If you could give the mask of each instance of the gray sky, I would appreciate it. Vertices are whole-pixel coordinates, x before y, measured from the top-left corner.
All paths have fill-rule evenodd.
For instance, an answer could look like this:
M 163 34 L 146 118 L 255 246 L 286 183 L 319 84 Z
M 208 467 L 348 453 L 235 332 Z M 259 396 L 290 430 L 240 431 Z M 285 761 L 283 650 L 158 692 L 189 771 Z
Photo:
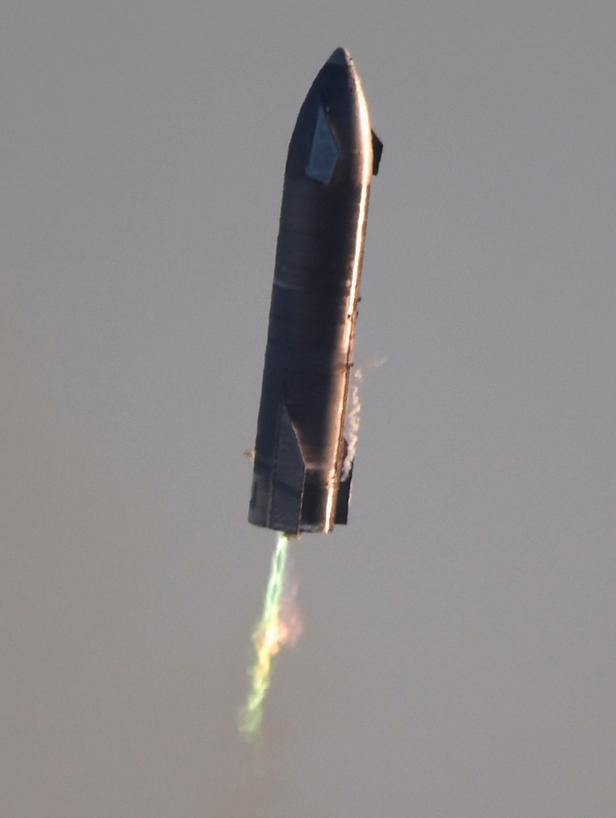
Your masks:
M 523 2 L 277 3 L 4 0 L 0 17 L 1 168 L 0 227 L 0 527 L 0 815 L 10 818 L 373 818 L 479 818 L 611 818 L 616 802 L 615 298 L 616 114 L 614 99 L 616 7 L 613 3 Z M 380 176 L 373 182 L 356 359 L 388 354 L 387 366 L 368 373 L 350 524 L 328 537 L 305 537 L 293 551 L 305 632 L 297 647 L 279 657 L 265 718 L 263 747 L 245 747 L 235 735 L 235 711 L 246 692 L 251 629 L 259 612 L 274 537 L 246 524 L 251 467 L 241 452 L 253 444 L 286 147 L 299 105 L 319 66 L 338 44 L 350 47 L 362 75 L 374 123 L 386 147 Z

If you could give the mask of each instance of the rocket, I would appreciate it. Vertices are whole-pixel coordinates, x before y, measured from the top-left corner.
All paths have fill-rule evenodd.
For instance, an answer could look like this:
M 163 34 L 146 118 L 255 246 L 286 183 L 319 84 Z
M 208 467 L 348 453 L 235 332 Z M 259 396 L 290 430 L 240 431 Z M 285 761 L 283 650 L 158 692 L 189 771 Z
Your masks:
M 336 524 L 347 523 L 353 465 L 347 465 L 349 444 L 343 435 L 351 375 L 370 187 L 373 174 L 377 174 L 383 146 L 372 129 L 367 104 L 355 63 L 346 48 L 337 48 L 319 71 L 299 111 L 287 154 L 276 254 L 248 518 L 255 525 L 297 535 L 303 532 L 330 532 Z

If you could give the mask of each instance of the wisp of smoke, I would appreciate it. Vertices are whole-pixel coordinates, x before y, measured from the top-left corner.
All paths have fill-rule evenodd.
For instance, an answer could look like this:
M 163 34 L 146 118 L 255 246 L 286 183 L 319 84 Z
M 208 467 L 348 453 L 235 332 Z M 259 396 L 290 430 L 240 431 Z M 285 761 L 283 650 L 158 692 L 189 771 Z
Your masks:
M 341 480 L 345 480 L 349 474 L 356 454 L 359 437 L 360 419 L 361 411 L 360 388 L 364 378 L 363 369 L 379 368 L 387 362 L 387 356 L 379 356 L 368 360 L 363 368 L 358 366 L 354 367 L 351 385 L 348 409 L 345 424 L 345 437 L 347 441 L 347 449 L 343 463 L 341 476 Z
M 360 367 L 356 367 L 353 372 L 349 402 L 349 406 L 346 419 L 346 432 L 345 436 L 348 443 L 342 469 L 341 480 L 345 480 L 349 475 L 356 452 L 359 438 L 360 416 L 361 412 L 360 389 L 360 385 L 363 381 L 363 372 Z
M 272 561 L 261 618 L 253 633 L 253 640 L 256 654 L 254 662 L 250 670 L 251 687 L 245 703 L 240 710 L 238 724 L 241 735 L 247 740 L 253 740 L 259 733 L 263 716 L 263 707 L 266 695 L 270 685 L 273 658 L 284 644 L 293 643 L 299 635 L 300 623 L 293 602 L 296 588 L 285 591 L 285 569 L 288 555 L 289 537 L 283 533 L 279 533 Z

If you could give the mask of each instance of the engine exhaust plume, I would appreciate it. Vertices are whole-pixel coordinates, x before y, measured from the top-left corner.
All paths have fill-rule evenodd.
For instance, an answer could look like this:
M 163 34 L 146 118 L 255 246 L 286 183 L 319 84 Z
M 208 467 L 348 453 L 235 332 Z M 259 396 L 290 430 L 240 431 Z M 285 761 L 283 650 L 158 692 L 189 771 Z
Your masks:
M 299 635 L 301 629 L 300 622 L 293 604 L 295 588 L 285 589 L 286 568 L 289 543 L 289 536 L 279 532 L 272 561 L 261 618 L 254 630 L 252 637 L 256 653 L 254 662 L 249 672 L 251 687 L 245 703 L 239 713 L 238 725 L 241 736 L 250 742 L 258 736 L 262 722 L 264 701 L 270 685 L 273 658 L 284 644 L 293 644 Z

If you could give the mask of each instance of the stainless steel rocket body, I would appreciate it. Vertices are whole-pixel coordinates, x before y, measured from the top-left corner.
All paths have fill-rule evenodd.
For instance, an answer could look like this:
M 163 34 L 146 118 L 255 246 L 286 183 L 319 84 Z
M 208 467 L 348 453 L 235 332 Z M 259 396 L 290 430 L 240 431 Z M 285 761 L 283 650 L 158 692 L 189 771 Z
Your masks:
M 336 523 L 346 523 L 353 468 L 342 470 L 348 446 L 343 433 L 349 388 L 371 177 L 377 171 L 382 147 L 372 131 L 366 101 L 354 63 L 346 50 L 337 49 L 317 76 L 299 112 L 287 155 L 257 433 L 249 521 L 256 525 L 296 534 L 305 531 L 331 531 Z

